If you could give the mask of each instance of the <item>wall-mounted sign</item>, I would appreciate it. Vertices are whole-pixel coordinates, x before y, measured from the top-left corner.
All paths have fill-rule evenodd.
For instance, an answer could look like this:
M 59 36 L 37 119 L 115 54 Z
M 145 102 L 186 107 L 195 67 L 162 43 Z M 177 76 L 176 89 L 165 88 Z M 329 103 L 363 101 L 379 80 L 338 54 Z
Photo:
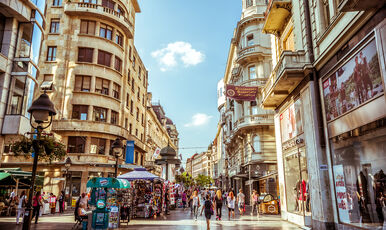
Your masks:
M 373 40 L 359 51 L 350 59 L 323 82 L 323 90 L 326 118 L 328 122 L 338 117 L 343 114 L 356 108 L 360 105 L 379 95 L 384 91 L 382 81 L 375 40 Z
M 231 85 L 227 84 L 226 87 L 226 93 L 225 91 L 226 97 L 236 100 L 249 101 L 255 101 L 258 91 L 258 87 L 253 87 L 239 86 Z

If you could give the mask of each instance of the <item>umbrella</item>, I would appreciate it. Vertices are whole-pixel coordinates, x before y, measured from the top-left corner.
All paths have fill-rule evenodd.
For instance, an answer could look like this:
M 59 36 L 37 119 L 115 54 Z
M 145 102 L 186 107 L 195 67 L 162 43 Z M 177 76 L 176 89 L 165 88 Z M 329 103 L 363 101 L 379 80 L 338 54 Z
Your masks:
M 128 181 L 120 179 L 112 178 L 94 177 L 87 182 L 87 187 L 94 188 L 130 188 L 130 183 L 128 183 Z
M 125 179 L 129 181 L 138 180 L 138 179 L 149 180 L 159 179 L 159 177 L 151 173 L 146 171 L 146 169 L 142 168 L 135 168 L 134 171 L 118 176 L 119 179 Z

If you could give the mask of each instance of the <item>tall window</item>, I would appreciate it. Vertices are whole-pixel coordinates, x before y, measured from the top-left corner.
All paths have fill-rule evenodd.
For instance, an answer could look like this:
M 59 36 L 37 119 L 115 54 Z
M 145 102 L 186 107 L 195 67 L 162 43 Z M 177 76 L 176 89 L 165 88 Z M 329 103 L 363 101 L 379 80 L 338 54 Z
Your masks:
M 128 118 L 125 118 L 125 123 L 124 126 L 126 130 L 128 127 Z
M 95 29 L 96 23 L 95 21 L 85 20 L 81 20 L 81 22 L 80 33 L 83 34 L 95 35 Z
M 130 61 L 132 57 L 132 48 L 133 47 L 129 46 L 129 57 Z
M 248 69 L 249 79 L 256 79 L 256 67 L 254 66 L 250 66 Z
M 131 81 L 131 89 L 134 94 L 135 89 L 134 91 L 135 86 L 134 82 L 134 78 L 132 78 Z
M 90 90 L 91 80 L 91 76 L 77 75 L 75 77 L 75 85 L 74 90 L 77 91 L 89 92 Z
M 131 100 L 130 105 L 130 113 L 133 114 L 133 100 Z
M 102 6 L 109 8 L 113 10 L 114 10 L 114 5 L 115 5 L 114 1 L 110 0 L 102 0 Z
M 59 33 L 59 29 L 60 21 L 59 19 L 51 19 L 50 32 L 51 33 Z
M 131 73 L 129 68 L 128 70 L 128 82 L 129 86 L 131 82 Z
M 67 152 L 70 153 L 84 153 L 85 151 L 86 137 L 82 136 L 70 136 L 68 137 Z
M 110 67 L 111 65 L 111 60 L 112 54 L 108 52 L 100 50 L 98 50 L 98 64 L 104 65 Z
M 93 109 L 94 117 L 94 121 L 106 122 L 107 120 L 107 109 L 99 107 L 95 107 L 95 105 Z
M 8 109 L 8 114 L 22 114 L 23 108 L 23 102 L 25 97 L 26 77 L 27 76 L 14 76 L 12 79 L 12 86 L 11 91 L 12 89 L 11 96 L 12 94 L 10 101 Z
M 53 0 L 53 6 L 61 6 L 62 4 L 62 0 Z
M 138 122 L 139 120 L 139 108 L 137 106 L 136 111 L 136 118 Z
M 93 53 L 94 49 L 92 48 L 83 48 L 79 47 L 78 50 L 78 62 L 85 62 L 92 63 L 93 61 Z
M 129 107 L 129 93 L 127 93 L 126 102 L 126 106 Z
M 138 73 L 138 78 L 141 79 L 141 67 L 139 65 L 138 70 L 139 68 Z
M 49 46 L 48 45 L 47 56 L 46 60 L 49 61 L 56 61 L 56 53 L 57 47 L 55 46 Z
M 100 78 L 97 77 L 96 79 L 95 92 L 107 95 L 109 95 L 109 82 L 110 84 L 109 80 L 104 79 Z
M 253 146 L 256 153 L 260 153 L 261 151 L 261 145 L 260 136 L 256 135 L 253 137 Z
M 72 115 L 72 119 L 85 120 L 87 120 L 88 112 L 88 105 L 73 105 Z
M 255 101 L 251 101 L 251 107 L 250 105 L 251 111 L 251 115 L 257 115 L 258 113 L 258 109 L 257 102 Z
M 121 72 L 122 68 L 122 60 L 120 58 L 116 57 L 115 58 L 114 69 L 120 72 Z
M 105 154 L 106 140 L 107 139 L 99 138 L 91 138 L 91 142 L 90 151 L 91 154 L 99 154 L 103 155 Z
M 246 7 L 250 7 L 253 6 L 253 0 L 247 0 L 246 3 Z
M 120 86 L 118 84 L 114 83 L 113 84 L 113 97 L 117 99 L 120 99 Z
M 326 28 L 327 28 L 330 23 L 330 19 L 329 2 L 326 0 L 322 0 L 322 4 L 323 16 L 323 23 L 324 23 L 323 27 Z
M 137 96 L 138 101 L 140 101 L 140 87 L 138 87 Z
M 112 40 L 112 27 L 102 23 L 100 25 L 100 32 L 99 36 L 105 38 L 109 40 Z
M 111 124 L 119 125 L 118 124 L 119 120 L 119 113 L 115 111 L 111 111 Z
M 247 46 L 253 46 L 254 44 L 254 36 L 255 35 L 251 34 L 247 36 Z
M 123 46 L 123 37 L 122 32 L 121 34 L 118 30 L 116 33 L 116 41 L 115 41 L 118 45 Z
M 129 134 L 132 134 L 132 124 L 130 122 L 129 127 Z
M 132 66 L 135 70 L 135 63 L 136 59 L 134 55 L 133 56 Z

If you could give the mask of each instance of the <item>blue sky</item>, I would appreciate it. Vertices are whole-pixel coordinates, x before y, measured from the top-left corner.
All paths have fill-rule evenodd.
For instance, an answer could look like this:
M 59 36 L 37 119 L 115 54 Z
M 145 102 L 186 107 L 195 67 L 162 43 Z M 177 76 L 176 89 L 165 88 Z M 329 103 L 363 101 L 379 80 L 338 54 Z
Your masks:
M 207 147 L 215 137 L 219 113 L 217 109 L 217 82 L 223 77 L 230 43 L 233 33 L 241 14 L 241 0 L 139 0 L 140 7 L 142 12 L 136 15 L 135 45 L 149 73 L 149 91 L 153 93 L 153 101 L 159 100 L 165 111 L 167 116 L 171 118 L 176 125 L 179 132 L 180 142 L 180 147 Z M 200 148 L 180 150 L 184 161 L 193 154 L 206 149 Z

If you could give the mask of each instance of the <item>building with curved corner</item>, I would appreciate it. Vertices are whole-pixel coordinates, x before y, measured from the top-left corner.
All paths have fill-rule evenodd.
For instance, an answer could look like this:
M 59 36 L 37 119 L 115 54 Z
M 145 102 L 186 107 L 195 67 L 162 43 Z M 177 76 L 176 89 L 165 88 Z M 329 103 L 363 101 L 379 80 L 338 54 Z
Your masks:
M 117 137 L 125 141 L 134 141 L 134 160 L 129 164 L 125 164 L 125 152 L 119 159 L 119 174 L 127 172 L 133 167 L 138 167 L 144 164 L 147 148 L 145 140 L 146 135 L 146 112 L 148 73 L 134 45 L 134 36 L 135 14 L 141 12 L 137 0 L 110 0 L 68 1 L 54 0 L 47 3 L 45 39 L 41 46 L 40 63 L 40 73 L 37 79 L 41 86 L 36 93 L 40 94 L 44 90 L 48 93 L 58 112 L 54 119 L 51 131 L 55 133 L 67 147 L 68 155 L 71 159 L 72 163 L 66 174 L 65 162 L 40 162 L 38 168 L 38 175 L 44 175 L 44 184 L 43 191 L 58 194 L 61 190 L 65 190 L 68 197 L 73 198 L 86 191 L 86 181 L 92 177 L 99 176 L 114 176 L 114 169 L 116 160 L 111 150 L 111 144 Z M 31 162 L 10 157 L 2 163 L 8 167 L 22 165 L 26 171 L 31 171 Z
M 222 126 L 222 132 L 223 148 L 226 153 L 225 162 L 225 178 L 226 188 L 232 188 L 235 192 L 242 188 L 247 196 L 246 200 L 249 204 L 249 195 L 253 189 L 261 193 L 270 193 L 277 197 L 277 177 L 275 141 L 273 117 L 273 112 L 260 108 L 262 98 L 261 93 L 261 89 L 265 84 L 271 70 L 271 43 L 270 36 L 262 33 L 261 30 L 264 24 L 264 14 L 266 7 L 266 1 L 260 0 L 254 1 L 242 0 L 242 15 L 240 20 L 237 24 L 230 46 L 227 63 L 223 80 L 226 88 L 230 85 L 239 86 L 253 86 L 258 87 L 256 99 L 252 101 L 241 100 L 237 100 L 227 97 L 225 103 L 219 102 L 220 122 Z M 223 97 L 220 93 L 219 98 Z

